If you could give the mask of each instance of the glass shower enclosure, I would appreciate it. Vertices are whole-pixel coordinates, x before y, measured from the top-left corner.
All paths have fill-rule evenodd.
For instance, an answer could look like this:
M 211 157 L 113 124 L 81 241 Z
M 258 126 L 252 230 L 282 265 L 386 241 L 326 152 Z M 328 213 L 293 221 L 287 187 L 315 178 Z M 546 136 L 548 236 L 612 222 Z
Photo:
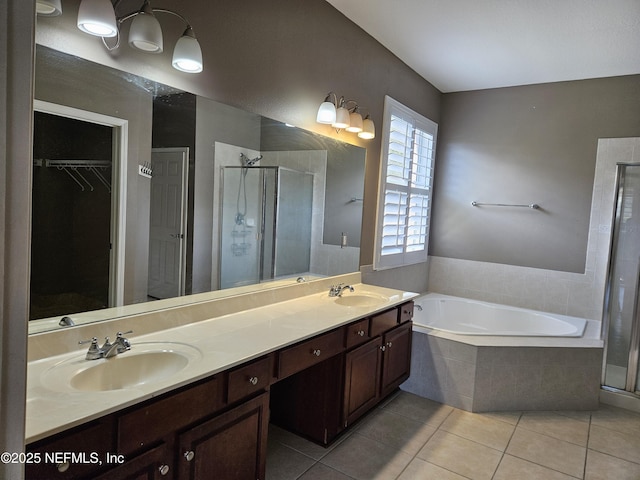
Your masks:
M 222 170 L 222 203 L 220 257 L 220 288 L 227 288 L 253 284 L 293 275 L 302 275 L 310 271 L 313 199 L 313 174 L 276 166 L 224 166 Z
M 617 390 L 623 390 L 638 394 L 640 389 L 639 357 L 640 341 L 639 295 L 640 281 L 640 164 L 618 164 L 618 172 L 617 197 L 606 301 L 607 305 L 607 337 L 603 375 L 603 385 Z

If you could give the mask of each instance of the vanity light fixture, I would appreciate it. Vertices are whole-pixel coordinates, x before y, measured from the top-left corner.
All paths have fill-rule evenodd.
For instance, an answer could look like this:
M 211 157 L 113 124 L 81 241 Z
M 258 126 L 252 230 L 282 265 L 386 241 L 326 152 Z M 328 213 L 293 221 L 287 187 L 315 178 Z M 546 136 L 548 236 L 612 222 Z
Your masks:
M 172 10 L 161 8 L 152 8 L 148 0 L 144 0 L 139 10 L 117 17 L 115 11 L 121 0 L 116 0 L 113 5 L 110 0 L 82 0 L 78 13 L 78 28 L 86 33 L 101 37 L 106 48 L 111 51 L 117 49 L 120 44 L 120 25 L 128 20 L 132 20 L 129 31 L 128 44 L 133 48 L 148 53 L 161 53 L 163 49 L 163 36 L 160 24 L 155 14 L 159 13 L 168 14 L 178 17 L 186 24 L 186 28 L 174 47 L 172 66 L 178 70 L 189 73 L 198 73 L 203 70 L 202 51 L 191 26 L 184 16 Z M 117 36 L 117 43 L 110 47 L 104 39 Z
M 36 14 L 43 16 L 59 16 L 62 12 L 61 0 L 36 0 Z
M 326 124 L 330 125 L 339 131 L 343 129 L 349 132 L 357 133 L 360 138 L 367 139 L 371 139 L 375 137 L 375 126 L 368 113 L 364 120 L 359 112 L 359 105 L 353 100 L 347 100 L 343 97 L 338 98 L 335 93 L 329 92 L 319 108 L 316 119 L 317 123 Z

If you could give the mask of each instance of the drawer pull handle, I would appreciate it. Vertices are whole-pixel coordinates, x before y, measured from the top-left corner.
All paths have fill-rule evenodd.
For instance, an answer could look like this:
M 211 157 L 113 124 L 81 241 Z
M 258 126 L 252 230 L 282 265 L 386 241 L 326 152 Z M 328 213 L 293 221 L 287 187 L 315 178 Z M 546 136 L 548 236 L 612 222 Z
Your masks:
M 70 467 L 70 463 L 68 462 L 64 462 L 62 463 L 58 463 L 56 466 L 58 472 L 62 473 L 67 471 Z
M 192 461 L 195 455 L 193 451 L 188 451 L 184 453 L 184 457 L 188 462 Z
M 365 335 L 365 331 L 363 330 L 361 330 L 357 332 L 358 335 L 362 337 Z
M 316 349 L 312 351 L 313 355 L 318 356 L 318 358 L 321 354 L 321 350 L 320 349 Z
M 258 377 L 254 376 L 249 378 L 249 382 L 253 385 L 256 386 L 259 380 Z
M 168 473 L 170 469 L 170 468 L 168 465 L 164 464 L 159 467 L 159 472 L 162 476 L 166 476 Z

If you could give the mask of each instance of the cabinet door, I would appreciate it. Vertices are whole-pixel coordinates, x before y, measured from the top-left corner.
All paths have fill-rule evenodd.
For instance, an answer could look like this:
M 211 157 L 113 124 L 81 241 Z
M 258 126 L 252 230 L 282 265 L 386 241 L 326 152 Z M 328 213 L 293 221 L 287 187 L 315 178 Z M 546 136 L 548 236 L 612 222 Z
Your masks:
M 346 427 L 376 404 L 379 398 L 380 380 L 380 372 L 382 353 L 382 337 L 377 337 L 369 342 L 345 354 L 345 380 L 343 414 L 345 428 Z
M 146 452 L 131 459 L 126 459 L 126 463 L 119 466 L 98 477 L 91 477 L 95 480 L 166 480 L 173 479 L 173 456 L 166 444 L 162 444 Z
M 396 388 L 409 377 L 410 372 L 411 354 L 412 322 L 407 322 L 386 333 L 383 337 L 384 354 L 383 358 L 381 396 L 385 396 Z
M 267 392 L 234 408 L 184 433 L 179 436 L 178 467 L 179 479 L 202 480 L 263 480 L 265 475 L 269 398 Z

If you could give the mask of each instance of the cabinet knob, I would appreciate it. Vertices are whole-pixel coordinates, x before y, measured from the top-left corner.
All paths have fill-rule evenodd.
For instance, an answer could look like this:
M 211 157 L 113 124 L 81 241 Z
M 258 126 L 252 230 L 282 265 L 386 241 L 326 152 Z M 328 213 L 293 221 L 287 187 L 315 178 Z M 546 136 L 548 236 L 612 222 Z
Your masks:
M 388 342 L 387 345 L 387 347 L 390 347 L 388 348 L 392 347 L 392 342 Z
M 383 351 L 383 353 L 386 349 L 386 345 L 381 345 L 383 346 L 380 346 L 381 351 Z
M 61 473 L 66 472 L 70 467 L 70 463 L 68 462 L 64 462 L 62 463 L 58 463 L 56 466 L 57 470 Z
M 188 461 L 192 461 L 195 455 L 193 451 L 188 451 L 184 453 L 184 458 Z
M 361 330 L 357 332 L 358 335 L 362 337 L 365 335 L 365 331 L 363 330 Z
M 166 476 L 168 473 L 170 469 L 170 468 L 168 465 L 164 464 L 159 467 L 159 472 L 162 476 Z
M 320 349 L 316 349 L 312 351 L 313 355 L 318 356 L 318 358 L 321 354 L 321 350 Z
M 258 377 L 254 376 L 249 378 L 249 382 L 253 385 L 257 385 L 258 381 L 259 381 Z

